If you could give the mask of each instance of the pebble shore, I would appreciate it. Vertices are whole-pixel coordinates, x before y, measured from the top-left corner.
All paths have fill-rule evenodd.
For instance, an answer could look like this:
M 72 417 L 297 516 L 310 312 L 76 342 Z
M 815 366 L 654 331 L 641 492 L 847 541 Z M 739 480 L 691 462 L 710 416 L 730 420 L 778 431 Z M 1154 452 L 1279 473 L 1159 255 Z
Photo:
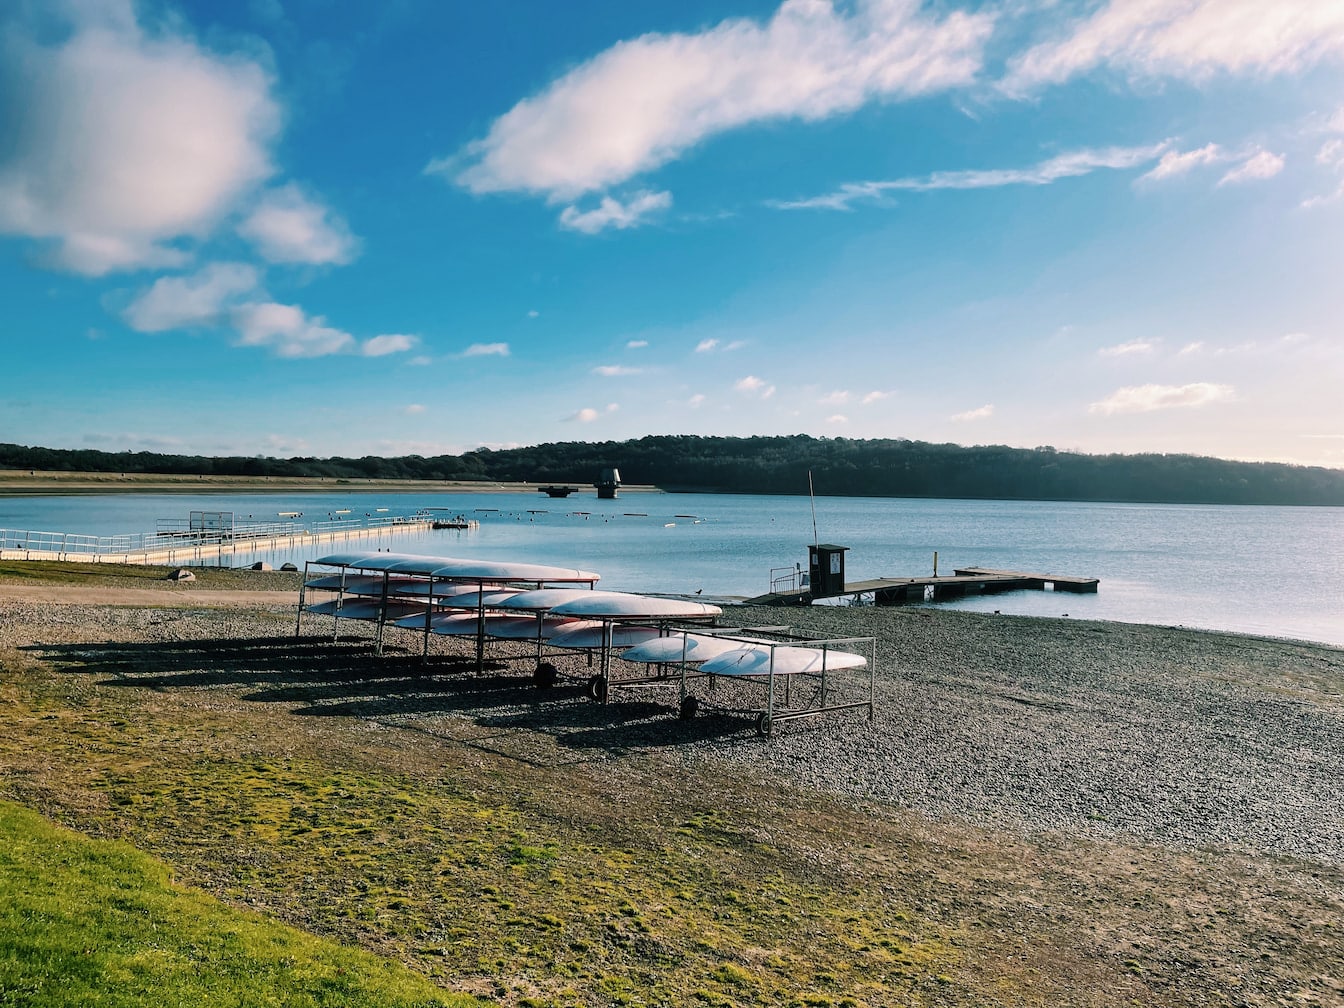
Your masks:
M 353 716 L 429 725 L 437 718 L 463 718 L 509 728 L 553 747 L 605 747 L 605 759 L 640 751 L 680 769 L 707 760 L 857 800 L 906 808 L 925 816 L 1029 832 L 1048 831 L 1197 848 L 1212 846 L 1344 866 L 1344 652 L 1329 646 L 1137 625 L 992 616 L 932 609 L 816 606 L 804 609 L 730 608 L 724 620 L 742 626 L 788 623 L 796 632 L 818 637 L 871 637 L 875 639 L 874 718 L 854 709 L 781 724 L 769 739 L 758 738 L 749 719 L 706 711 L 688 722 L 675 719 L 676 688 L 615 692 L 605 707 L 585 698 L 580 684 L 590 670 L 581 656 L 557 660 L 569 679 L 539 702 L 522 661 L 508 667 L 519 686 L 453 693 L 449 702 L 434 703 L 450 676 L 425 677 L 418 687 L 380 696 L 376 684 L 352 684 L 346 699 L 327 687 L 312 703 L 339 704 Z M 0 600 L 0 648 L 87 645 L 90 658 L 109 643 L 271 638 L 294 633 L 294 609 L 276 604 L 216 609 L 54 605 Z M 391 640 L 393 654 L 412 652 L 414 640 Z M 468 644 L 450 641 L 441 645 L 465 655 Z M 634 675 L 634 666 L 616 664 L 616 676 Z

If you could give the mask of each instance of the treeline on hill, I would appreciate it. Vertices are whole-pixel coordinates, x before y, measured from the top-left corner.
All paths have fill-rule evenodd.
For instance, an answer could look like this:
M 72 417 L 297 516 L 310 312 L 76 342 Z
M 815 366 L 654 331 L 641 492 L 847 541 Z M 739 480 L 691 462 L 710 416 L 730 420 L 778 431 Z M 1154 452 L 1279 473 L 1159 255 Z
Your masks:
M 482 449 L 457 456 L 330 458 L 209 457 L 49 449 L 0 444 L 0 468 L 41 470 L 195 475 L 507 481 L 593 485 L 604 468 L 617 467 L 624 483 L 657 485 L 667 490 L 799 494 L 809 492 L 809 474 L 817 495 L 1253 504 L 1344 505 L 1344 471 L 1273 463 L 1247 463 L 1184 455 L 1090 455 L 1062 452 L 1050 448 L 968 447 L 891 439 L 865 440 L 795 436 L 734 438 L 681 435 L 602 443 L 567 442 L 504 450 Z

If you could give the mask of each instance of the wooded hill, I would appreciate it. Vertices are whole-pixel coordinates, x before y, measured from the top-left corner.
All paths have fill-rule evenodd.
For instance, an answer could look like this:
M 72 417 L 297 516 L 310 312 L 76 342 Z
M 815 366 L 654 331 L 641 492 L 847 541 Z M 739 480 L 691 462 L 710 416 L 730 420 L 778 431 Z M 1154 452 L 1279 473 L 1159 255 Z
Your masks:
M 238 476 L 514 481 L 592 486 L 604 468 L 617 467 L 624 483 L 655 485 L 670 491 L 807 494 L 810 474 L 817 495 L 1344 506 L 1344 470 L 1270 463 L 1248 463 L 1185 455 L 1086 455 L 1045 448 L 969 447 L 894 439 L 815 438 L 805 435 L 742 438 L 669 435 L 622 442 L 567 442 L 504 450 L 482 449 L 460 455 L 344 458 L 213 457 L 50 449 L 0 443 L 0 468 L 28 470 Z

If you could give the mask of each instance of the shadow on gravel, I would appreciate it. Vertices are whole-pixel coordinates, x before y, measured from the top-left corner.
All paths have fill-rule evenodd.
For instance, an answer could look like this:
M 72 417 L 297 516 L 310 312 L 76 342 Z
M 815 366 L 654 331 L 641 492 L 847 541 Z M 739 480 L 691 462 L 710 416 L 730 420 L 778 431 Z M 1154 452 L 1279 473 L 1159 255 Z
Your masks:
M 99 686 L 153 690 L 220 688 L 234 690 L 245 702 L 286 704 L 296 716 L 395 719 L 398 727 L 415 728 L 415 719 L 446 715 L 464 717 L 492 733 L 538 733 L 557 749 L 612 755 L 733 737 L 745 732 L 755 737 L 749 720 L 714 712 L 687 721 L 677 718 L 675 703 L 617 699 L 605 705 L 588 699 L 586 676 L 565 677 L 547 689 L 533 686 L 530 661 L 490 662 L 479 672 L 474 657 L 423 656 L 390 646 L 379 656 L 371 640 L 361 637 L 322 637 L 212 638 L 177 641 L 44 645 L 26 647 L 62 672 L 99 676 Z

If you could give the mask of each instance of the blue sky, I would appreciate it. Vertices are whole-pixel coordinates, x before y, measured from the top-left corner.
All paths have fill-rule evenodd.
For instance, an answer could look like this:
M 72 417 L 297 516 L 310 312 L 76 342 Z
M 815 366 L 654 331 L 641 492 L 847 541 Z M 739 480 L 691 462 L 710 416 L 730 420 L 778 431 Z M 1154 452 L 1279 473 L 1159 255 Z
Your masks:
M 1337 0 L 1004 0 L 998 3 L 837 0 L 449 4 L 445 2 L 18 0 L 0 8 L 0 325 L 7 372 L 0 397 L 0 440 L 53 447 L 257 455 L 433 454 L 561 440 L 619 440 L 660 433 L 882 437 L 1108 452 L 1177 452 L 1344 467 L 1344 256 L 1344 5 Z

